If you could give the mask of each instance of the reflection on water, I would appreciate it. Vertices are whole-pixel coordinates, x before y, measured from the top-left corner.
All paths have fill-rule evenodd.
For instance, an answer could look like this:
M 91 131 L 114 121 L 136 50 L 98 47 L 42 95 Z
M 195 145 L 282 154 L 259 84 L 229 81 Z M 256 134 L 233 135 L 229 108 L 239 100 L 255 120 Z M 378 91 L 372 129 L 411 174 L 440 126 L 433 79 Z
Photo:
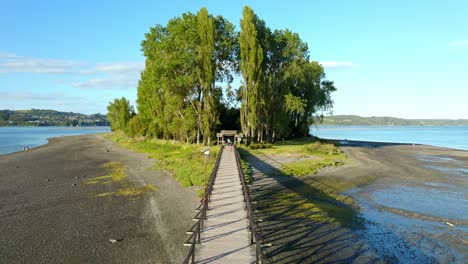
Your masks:
M 429 162 L 450 162 L 461 163 L 461 161 L 455 159 L 450 157 L 439 156 L 431 155 L 422 155 L 417 157 L 415 157 L 419 160 Z
M 459 212 L 468 212 L 468 200 L 465 200 L 463 191 L 459 189 L 451 188 L 451 190 L 443 190 L 430 188 L 418 187 L 397 186 L 393 188 L 380 190 L 373 192 L 372 199 L 381 206 L 396 208 L 421 214 L 444 218 L 468 220 L 468 214 L 462 214 Z
M 462 228 L 457 227 L 452 228 L 443 223 L 418 219 L 382 210 L 377 209 L 364 199 L 358 199 L 360 203 L 362 216 L 366 219 L 365 228 L 357 231 L 359 237 L 367 242 L 381 256 L 390 263 L 432 263 L 436 262 L 447 263 L 465 263 L 465 250 L 462 241 L 467 236 L 466 227 Z
M 381 208 L 379 203 L 373 201 L 366 195 L 362 195 L 368 191 L 360 189 L 356 189 L 348 193 L 359 203 L 361 216 L 365 219 L 364 224 L 364 228 L 356 231 L 358 236 L 363 240 L 387 262 L 394 263 L 432 263 L 436 262 L 445 263 L 466 263 L 466 257 L 464 241 L 468 240 L 468 226 L 462 225 L 458 225 L 451 227 L 442 221 L 432 221 L 420 219 L 410 214 L 401 214 L 386 210 Z M 418 202 L 414 203 L 407 200 L 402 200 L 396 196 L 387 197 L 385 202 L 387 205 L 394 206 L 406 207 L 406 202 L 414 206 L 413 210 L 422 211 L 426 212 L 426 206 L 418 207 L 422 204 Z M 391 197 L 395 198 L 394 204 L 391 203 Z M 459 211 L 459 215 L 463 215 L 463 212 Z M 421 192 L 425 188 L 419 188 Z M 386 194 L 393 194 L 392 191 Z

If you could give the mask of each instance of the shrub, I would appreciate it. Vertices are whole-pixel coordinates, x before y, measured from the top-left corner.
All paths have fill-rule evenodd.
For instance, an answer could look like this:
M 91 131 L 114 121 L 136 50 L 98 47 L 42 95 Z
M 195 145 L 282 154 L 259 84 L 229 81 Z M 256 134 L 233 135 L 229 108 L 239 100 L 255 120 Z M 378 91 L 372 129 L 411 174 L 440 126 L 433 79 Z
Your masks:
M 266 149 L 273 148 L 273 145 L 269 143 L 253 143 L 249 145 L 249 148 L 252 149 Z
M 128 125 L 126 129 L 126 133 L 128 136 L 134 138 L 132 137 L 142 136 L 144 131 L 143 127 L 141 123 L 141 120 L 139 115 L 135 115 L 137 116 L 134 116 L 129 120 Z

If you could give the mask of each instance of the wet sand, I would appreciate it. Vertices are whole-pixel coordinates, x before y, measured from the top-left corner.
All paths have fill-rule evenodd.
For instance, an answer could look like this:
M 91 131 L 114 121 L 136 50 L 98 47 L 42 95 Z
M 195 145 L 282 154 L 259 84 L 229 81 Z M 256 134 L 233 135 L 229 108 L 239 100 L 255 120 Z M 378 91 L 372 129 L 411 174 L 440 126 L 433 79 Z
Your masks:
M 181 263 L 187 251 L 182 245 L 187 237 L 185 233 L 191 226 L 194 209 L 199 201 L 194 190 L 188 188 L 183 188 L 168 174 L 152 170 L 154 162 L 144 154 L 137 153 L 121 148 L 97 135 L 86 135 L 51 139 L 47 145 L 26 151 L 0 156 L 0 263 Z M 107 174 L 103 165 L 109 162 L 118 162 L 125 166 L 128 177 L 123 181 L 104 184 L 85 184 L 90 179 Z M 124 185 L 138 188 L 149 184 L 155 186 L 158 190 L 134 196 L 124 196 L 110 195 L 99 198 L 99 194 L 115 192 Z
M 280 157 L 251 156 L 247 159 L 254 173 L 253 196 L 257 201 L 258 216 L 263 220 L 260 225 L 264 242 L 273 244 L 264 250 L 273 263 L 404 263 L 467 263 L 468 231 L 467 214 L 465 210 L 468 185 L 467 174 L 463 174 L 468 167 L 468 151 L 457 150 L 421 145 L 360 142 L 346 141 L 341 148 L 352 160 L 349 164 L 339 167 L 324 168 L 315 175 L 303 177 L 291 177 L 271 176 L 284 164 Z M 353 199 L 353 204 L 336 202 L 339 206 L 354 211 L 354 223 L 350 225 L 340 220 L 339 216 L 327 221 L 314 221 L 314 215 L 308 213 L 307 206 L 317 204 L 318 199 L 306 194 L 317 192 L 317 189 L 332 189 Z M 289 198 L 289 204 L 283 203 L 280 211 L 270 209 L 281 202 L 274 199 L 275 193 L 284 193 L 283 197 Z M 323 209 L 333 216 L 334 211 L 324 207 Z M 445 222 L 453 223 L 453 228 Z M 455 204 L 448 205 L 445 200 Z M 306 216 L 302 219 L 296 215 Z

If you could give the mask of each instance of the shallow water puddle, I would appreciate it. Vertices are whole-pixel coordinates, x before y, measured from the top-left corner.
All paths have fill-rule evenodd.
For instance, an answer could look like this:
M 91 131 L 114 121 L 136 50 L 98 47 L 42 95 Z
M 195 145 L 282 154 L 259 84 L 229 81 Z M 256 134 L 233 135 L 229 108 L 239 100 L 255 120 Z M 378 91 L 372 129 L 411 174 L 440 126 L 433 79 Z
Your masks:
M 468 169 L 464 168 L 453 168 L 438 166 L 431 166 L 429 165 L 425 167 L 427 167 L 436 170 L 446 173 L 449 173 L 455 176 L 467 176 L 468 174 Z
M 468 202 L 465 198 L 466 189 L 447 184 L 441 184 L 444 188 L 435 183 L 436 186 L 424 185 L 420 187 L 396 186 L 380 189 L 371 185 L 346 192 L 360 205 L 360 214 L 363 219 L 364 228 L 356 231 L 358 236 L 368 244 L 386 261 L 394 263 L 466 263 L 467 258 L 466 249 L 468 238 L 468 214 Z M 447 218 L 452 220 L 448 220 L 458 223 L 453 226 L 447 224 Z
M 462 162 L 456 159 L 449 157 L 443 156 L 425 155 L 421 155 L 416 157 L 418 160 L 428 162 L 451 162 L 462 163 Z
M 463 212 L 468 212 L 468 200 L 465 199 L 465 195 L 462 190 L 458 190 L 454 188 L 447 190 L 419 187 L 400 186 L 392 188 L 379 190 L 373 192 L 372 198 L 377 204 L 389 207 L 396 208 L 421 214 L 444 218 L 454 219 L 468 221 L 468 214 Z

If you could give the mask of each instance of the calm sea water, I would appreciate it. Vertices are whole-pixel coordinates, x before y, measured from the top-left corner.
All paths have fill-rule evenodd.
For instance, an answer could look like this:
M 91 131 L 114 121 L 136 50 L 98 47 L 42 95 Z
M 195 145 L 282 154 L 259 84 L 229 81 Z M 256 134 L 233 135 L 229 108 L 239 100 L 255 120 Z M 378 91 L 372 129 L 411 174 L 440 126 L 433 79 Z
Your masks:
M 435 146 L 459 149 L 468 150 L 468 126 L 313 126 L 311 129 L 312 134 L 321 138 L 330 139 L 341 139 L 367 141 L 400 143 L 410 143 L 431 145 Z
M 98 133 L 103 132 L 110 132 L 110 127 L 0 127 L 0 155 L 20 151 L 22 151 L 24 146 L 29 146 L 30 148 L 42 145 L 47 144 L 47 139 L 54 137 L 77 135 Z

